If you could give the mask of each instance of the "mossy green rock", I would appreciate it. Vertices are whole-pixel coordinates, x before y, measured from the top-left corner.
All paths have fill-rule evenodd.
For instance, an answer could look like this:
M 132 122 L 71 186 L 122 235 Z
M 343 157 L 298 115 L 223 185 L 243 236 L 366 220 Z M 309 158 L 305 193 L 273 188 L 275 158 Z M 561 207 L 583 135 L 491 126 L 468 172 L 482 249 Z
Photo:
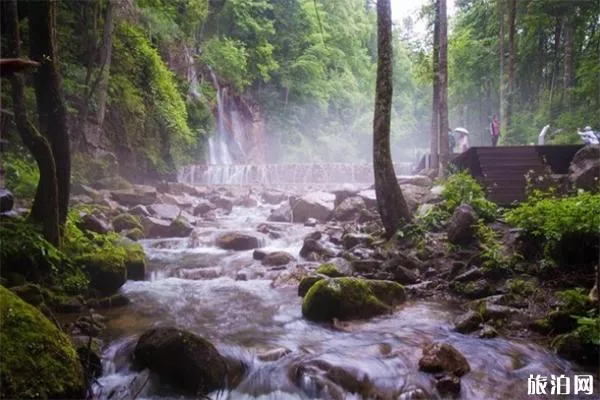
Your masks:
M 125 266 L 127 271 L 127 278 L 133 280 L 142 280 L 145 278 L 146 262 L 146 257 L 143 249 L 141 245 L 134 243 L 125 246 L 126 252 Z
M 35 308 L 27 304 L 10 291 L 0 286 L 0 341 L 2 348 L 0 355 L 0 365 L 1 375 L 0 398 L 85 398 L 85 387 L 82 368 L 76 352 L 69 340 L 64 334 Z
M 142 226 L 139 219 L 135 216 L 128 214 L 124 213 L 115 217 L 112 221 L 113 228 L 118 232 L 125 230 L 139 229 L 140 231 L 144 229 Z
M 90 283 L 90 287 L 99 291 L 106 296 L 114 293 L 127 281 L 127 269 L 125 263 L 125 256 L 122 254 L 114 254 L 110 256 L 104 252 L 85 254 L 76 260 L 83 266 Z M 119 253 L 123 252 L 122 248 L 116 247 L 113 249 Z
M 340 271 L 339 271 L 337 267 L 333 264 L 329 263 L 325 264 L 323 264 L 317 268 L 315 272 L 318 274 L 320 274 L 333 278 L 347 276 Z
M 346 320 L 367 318 L 391 311 L 392 307 L 403 302 L 405 298 L 404 288 L 400 284 L 389 281 L 366 280 L 357 278 L 342 277 L 338 278 L 324 279 L 317 282 L 309 289 L 304 298 L 302 312 L 305 318 L 314 321 L 330 321 L 334 319 Z
M 298 289 L 298 294 L 300 297 L 304 297 L 311 287 L 316 283 L 326 278 L 319 276 L 306 276 L 300 281 Z

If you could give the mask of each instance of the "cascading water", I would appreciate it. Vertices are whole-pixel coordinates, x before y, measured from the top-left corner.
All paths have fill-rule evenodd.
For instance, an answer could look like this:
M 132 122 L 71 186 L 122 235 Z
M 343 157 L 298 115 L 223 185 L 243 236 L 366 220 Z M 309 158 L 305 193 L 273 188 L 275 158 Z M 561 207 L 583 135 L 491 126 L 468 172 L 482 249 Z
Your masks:
M 214 85 L 217 91 L 217 129 L 216 136 L 209 138 L 209 163 L 212 165 L 231 165 L 233 162 L 233 158 L 228 147 L 228 133 L 225 128 L 224 118 L 225 118 L 224 110 L 223 91 L 220 86 L 217 77 L 211 69 L 211 76 Z M 210 170 L 206 172 L 210 174 Z

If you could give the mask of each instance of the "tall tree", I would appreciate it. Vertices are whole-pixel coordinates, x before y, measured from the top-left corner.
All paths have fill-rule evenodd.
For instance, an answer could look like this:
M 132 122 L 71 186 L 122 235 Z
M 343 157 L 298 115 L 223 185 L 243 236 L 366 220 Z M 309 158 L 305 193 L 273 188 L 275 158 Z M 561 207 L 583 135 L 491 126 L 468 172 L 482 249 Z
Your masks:
M 572 87 L 573 79 L 573 21 L 574 17 L 570 12 L 565 16 L 564 23 L 564 75 L 563 80 L 564 90 L 568 89 Z M 572 11 L 574 15 L 574 7 Z
M 434 25 L 433 48 L 432 66 L 433 80 L 432 116 L 431 121 L 430 155 L 431 153 L 430 165 L 436 170 L 439 166 L 439 90 L 440 86 L 439 67 L 439 16 L 439 9 L 436 2 L 435 10 Z
M 448 43 L 447 38 L 447 17 L 446 0 L 437 0 L 437 4 L 440 22 L 439 23 L 439 72 L 439 114 L 439 147 L 440 151 L 439 162 L 439 176 L 445 176 L 449 162 L 449 142 L 448 133 L 449 129 L 447 96 L 448 88 L 448 79 L 447 56 Z
M 499 71 L 499 101 L 500 117 L 501 125 L 504 129 L 505 125 L 505 74 L 504 69 L 505 65 L 505 51 L 504 47 L 505 41 L 505 31 L 504 33 L 505 23 L 504 0 L 497 0 L 498 13 L 499 17 L 499 64 L 500 62 Z
M 411 218 L 410 212 L 398 184 L 392 161 L 390 150 L 390 130 L 393 87 L 392 76 L 393 72 L 392 67 L 392 26 L 390 0 L 377 0 L 377 38 L 378 46 L 376 91 L 373 128 L 373 154 L 375 187 L 378 209 L 385 229 L 386 237 L 392 237 L 403 222 L 408 222 Z
M 16 126 L 23 142 L 35 158 L 40 174 L 37 192 L 41 195 L 34 200 L 33 208 L 38 209 L 38 213 L 32 213 L 30 217 L 42 224 L 44 236 L 50 243 L 56 246 L 60 245 L 58 193 L 55 162 L 50 144 L 46 138 L 42 136 L 28 119 L 25 105 L 24 86 L 23 76 L 14 73 L 11 77 L 12 95 Z M 6 56 L 16 58 L 20 57 L 20 42 L 18 22 L 19 21 L 16 0 L 2 1 L 3 32 L 8 39 Z
M 34 77 L 34 84 L 40 129 L 42 133 L 49 141 L 56 166 L 56 179 L 58 190 L 58 207 L 59 225 L 63 227 L 67 217 L 70 188 L 71 160 L 66 108 L 62 95 L 61 86 L 61 78 L 58 71 L 58 62 L 56 44 L 56 14 L 57 4 L 55 0 L 31 2 L 28 6 L 30 58 L 40 63 L 40 67 Z M 42 207 L 45 197 L 43 191 L 38 189 L 31 213 L 38 219 L 43 219 L 44 207 Z
M 517 12 L 516 4 L 516 0 L 509 0 L 508 19 L 508 25 L 509 29 L 508 36 L 508 76 L 507 89 L 504 130 L 508 133 L 511 129 L 512 123 L 513 105 L 515 98 L 515 36 L 516 10 Z

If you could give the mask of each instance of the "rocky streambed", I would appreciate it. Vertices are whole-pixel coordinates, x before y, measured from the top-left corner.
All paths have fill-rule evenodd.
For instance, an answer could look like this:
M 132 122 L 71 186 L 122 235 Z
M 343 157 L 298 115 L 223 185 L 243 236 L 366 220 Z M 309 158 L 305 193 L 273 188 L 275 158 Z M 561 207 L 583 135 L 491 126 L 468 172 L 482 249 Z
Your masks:
M 257 196 L 251 192 L 238 195 L 220 191 L 168 195 L 179 211 L 171 214 L 148 201 L 149 215 L 143 215 L 144 233 L 155 238 L 140 239 L 148 259 L 145 280 L 127 281 L 119 291 L 131 300 L 128 305 L 104 311 L 106 329 L 100 334 L 106 345 L 102 354 L 103 373 L 93 390 L 100 399 L 193 399 L 208 393 L 209 398 L 323 398 L 327 399 L 372 398 L 380 399 L 457 397 L 467 399 L 527 399 L 527 380 L 530 375 L 573 375 L 582 369 L 527 339 L 458 333 L 455 322 L 469 307 L 446 296 L 430 296 L 433 286 L 441 286 L 434 280 L 436 263 L 424 263 L 411 256 L 383 254 L 368 232 L 377 229 L 372 193 L 348 188 L 331 193 L 314 193 L 302 198 L 268 190 Z M 298 289 L 301 279 L 311 275 L 326 261 L 342 274 L 394 280 L 405 284 L 406 301 L 391 304 L 371 318 L 356 320 L 332 318 L 324 322 L 312 322 L 304 318 Z M 437 195 L 426 186 L 411 180 L 414 195 L 409 202 L 413 207 Z M 437 272 L 458 275 L 468 273 L 466 261 Z M 173 220 L 189 218 L 174 230 Z M 484 321 L 477 321 L 475 331 Z

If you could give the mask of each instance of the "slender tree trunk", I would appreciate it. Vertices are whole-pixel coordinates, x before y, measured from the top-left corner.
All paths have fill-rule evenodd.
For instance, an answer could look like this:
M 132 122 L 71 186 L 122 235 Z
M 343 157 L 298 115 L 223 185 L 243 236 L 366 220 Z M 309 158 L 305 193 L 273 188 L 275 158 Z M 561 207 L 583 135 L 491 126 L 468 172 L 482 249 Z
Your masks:
M 96 117 L 98 126 L 101 130 L 105 115 L 107 94 L 112 54 L 112 37 L 114 25 L 114 21 L 115 7 L 114 0 L 108 0 L 107 8 L 104 26 L 102 46 L 100 52 L 102 66 L 100 72 L 100 80 L 98 84 L 98 111 Z
M 440 88 L 439 71 L 439 9 L 436 4 L 434 23 L 433 50 L 432 64 L 433 80 L 432 115 L 431 122 L 430 153 L 430 166 L 435 169 L 437 169 L 439 165 L 439 86 Z
M 568 89 L 572 87 L 573 79 L 573 18 L 570 14 L 565 17 L 564 34 L 564 71 L 563 82 L 566 95 Z
M 390 133 L 392 94 L 393 90 L 392 77 L 392 26 L 390 0 L 378 0 L 377 5 L 378 27 L 378 58 L 376 92 L 373 128 L 373 154 L 375 187 L 378 209 L 385 229 L 386 237 L 392 237 L 403 222 L 408 222 L 411 218 L 410 212 L 398 184 L 393 166 L 390 149 Z
M 40 134 L 28 120 L 24 97 L 24 81 L 22 75 L 14 74 L 11 78 L 12 98 L 17 129 L 23 142 L 34 157 L 40 172 L 40 178 L 37 189 L 41 196 L 36 196 L 33 208 L 38 208 L 41 212 L 37 214 L 32 213 L 31 217 L 42 224 L 45 239 L 56 247 L 60 247 L 60 235 L 58 211 L 58 194 L 55 162 L 50 144 L 46 138 Z M 2 3 L 3 22 L 8 36 L 8 57 L 18 58 L 20 54 L 20 43 L 18 23 L 18 14 L 16 0 L 9 0 Z
M 500 45 L 499 52 L 500 63 L 499 70 L 500 75 L 499 78 L 499 109 L 501 125 L 502 129 L 505 129 L 505 76 L 504 67 L 505 55 L 504 42 L 505 36 L 504 29 L 505 25 L 504 4 L 504 0 L 497 0 L 498 7 L 499 21 L 499 47 Z
M 504 128 L 506 137 L 509 133 L 512 125 L 512 117 L 513 103 L 515 99 L 514 93 L 515 91 L 515 49 L 514 45 L 516 12 L 516 0 L 509 0 L 509 7 L 508 18 L 509 22 L 508 43 L 508 81 L 506 97 L 505 121 Z
M 61 79 L 57 69 L 58 65 L 56 46 L 56 0 L 29 3 L 29 16 L 30 57 L 42 64 L 34 77 L 34 86 L 36 94 L 39 124 L 43 135 L 49 140 L 56 165 L 56 176 L 58 188 L 58 199 L 59 225 L 63 227 L 67 217 L 69 200 L 71 163 L 70 148 L 66 109 L 61 90 Z M 31 212 L 40 219 L 43 212 L 41 204 L 45 200 L 42 192 L 39 189 Z
M 445 176 L 447 172 L 447 168 L 449 163 L 449 143 L 448 132 L 449 128 L 447 98 L 448 77 L 447 64 L 447 17 L 446 0 L 438 0 L 440 20 L 439 28 L 440 32 L 439 72 L 440 87 L 439 92 L 439 145 L 440 153 L 439 160 L 440 164 L 439 171 L 439 176 Z

